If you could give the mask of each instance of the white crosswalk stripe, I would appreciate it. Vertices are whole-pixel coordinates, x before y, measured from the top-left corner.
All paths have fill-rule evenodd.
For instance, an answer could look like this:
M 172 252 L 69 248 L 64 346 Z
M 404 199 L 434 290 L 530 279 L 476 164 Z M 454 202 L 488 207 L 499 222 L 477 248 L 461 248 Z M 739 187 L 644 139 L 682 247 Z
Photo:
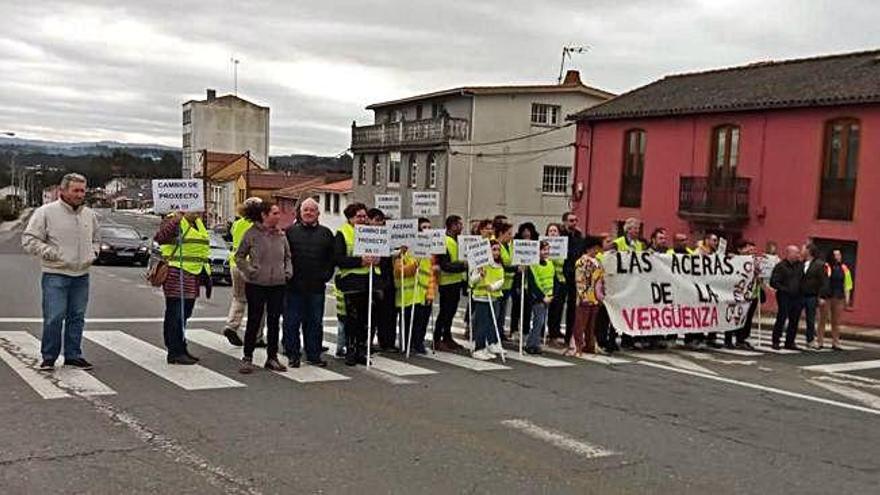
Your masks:
M 437 372 L 429 369 L 417 366 L 395 359 L 388 358 L 381 355 L 374 354 L 370 357 L 372 362 L 371 367 L 383 372 L 397 376 L 418 376 L 436 374 Z M 328 347 L 330 354 L 335 354 L 337 349 L 336 344 L 325 341 L 324 345 Z
M 231 345 L 225 337 L 217 333 L 202 329 L 192 329 L 187 331 L 187 341 L 238 359 L 243 356 L 243 348 Z M 348 380 L 347 376 L 322 368 L 303 363 L 300 368 L 290 368 L 285 372 L 276 372 L 275 374 L 300 383 L 307 383 Z M 259 365 L 267 360 L 267 354 L 265 348 L 257 348 L 254 352 L 254 363 Z
M 89 331 L 84 333 L 84 337 L 146 370 L 186 390 L 198 390 L 243 387 L 246 385 L 199 365 L 186 366 L 170 365 L 166 363 L 166 352 L 159 348 L 120 331 Z
M 800 368 L 802 369 L 817 372 L 832 373 L 867 370 L 880 368 L 880 360 L 866 360 L 864 361 L 858 361 L 837 363 L 806 366 Z
M 33 383 L 37 383 L 30 380 L 34 378 L 29 372 L 27 378 L 19 373 L 38 393 L 45 398 L 66 397 L 70 395 L 64 390 L 69 390 L 79 394 L 88 396 L 111 395 L 117 393 L 86 371 L 66 366 L 58 367 L 52 373 L 51 379 L 43 373 L 36 373 L 40 385 L 34 388 Z M 16 347 L 21 354 L 37 363 L 41 360 L 40 341 L 28 332 L 22 331 L 13 331 L 9 332 L 0 332 L 0 338 Z M 50 392 L 51 397 L 46 397 L 40 390 L 50 391 L 52 387 L 61 392 L 54 391 Z M 52 381 L 53 379 L 58 381 L 62 387 L 56 386 Z M 20 360 L 16 359 L 20 364 Z
M 523 362 L 541 367 L 565 367 L 574 366 L 574 363 L 560 360 L 547 358 L 542 356 L 525 354 L 521 355 L 516 351 L 507 351 L 505 354 L 505 358 L 510 360 Z M 473 344 L 472 342 L 460 339 L 454 339 L 455 341 L 469 350 L 473 350 Z

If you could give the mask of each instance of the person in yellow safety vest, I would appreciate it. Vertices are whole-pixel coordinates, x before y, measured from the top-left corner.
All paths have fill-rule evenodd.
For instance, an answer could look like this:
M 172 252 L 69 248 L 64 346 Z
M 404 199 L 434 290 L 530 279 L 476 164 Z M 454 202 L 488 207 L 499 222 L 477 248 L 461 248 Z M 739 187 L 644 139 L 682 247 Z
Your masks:
M 545 241 L 540 242 L 540 256 L 539 263 L 528 267 L 528 296 L 532 301 L 531 325 L 524 350 L 530 354 L 541 354 L 541 338 L 544 329 L 548 307 L 552 302 L 555 277 L 555 266 L 549 258 L 550 252 L 550 245 Z
M 569 286 L 566 281 L 565 270 L 566 262 L 566 258 L 550 259 L 555 269 L 555 274 L 553 290 L 553 300 L 548 308 L 547 317 L 548 341 L 553 344 L 560 344 L 560 339 L 564 339 L 568 340 L 561 330 L 561 325 L 564 311 L 567 299 L 567 294 Z M 545 235 L 548 237 L 558 237 L 563 235 L 562 225 L 555 223 L 551 223 L 546 226 Z M 570 334 L 570 330 L 566 327 L 566 333 Z M 570 238 L 568 242 L 577 242 Z
M 499 311 L 495 314 L 500 336 L 503 342 L 508 339 L 505 330 L 507 304 L 512 295 L 512 289 L 518 270 L 516 266 L 512 264 L 512 251 L 513 225 L 503 220 L 494 223 L 495 239 L 499 242 L 502 266 L 504 270 L 504 283 L 502 287 L 502 295 L 498 302 Z
M 344 294 L 336 288 L 334 283 L 333 288 L 333 293 L 336 300 L 337 331 L 336 338 L 336 357 L 341 358 L 345 357 L 346 343 L 345 321 L 346 311 Z
M 645 244 L 638 238 L 640 222 L 638 219 L 631 217 L 625 220 L 623 229 L 624 234 L 613 241 L 618 252 L 624 252 L 632 250 L 636 252 L 640 252 L 645 250 Z
M 470 284 L 473 288 L 472 295 L 472 302 L 474 341 L 474 350 L 473 357 L 480 360 L 489 360 L 503 353 L 503 349 L 495 333 L 496 323 L 493 319 L 493 312 L 498 313 L 498 301 L 501 297 L 504 280 L 504 270 L 502 264 L 500 243 L 496 240 L 491 240 L 490 244 L 493 260 L 492 264 L 470 271 L 469 278 Z
M 648 248 L 647 250 L 654 253 L 665 254 L 671 253 L 671 248 L 669 247 L 667 231 L 664 227 L 657 227 L 652 231 Z
M 160 244 L 160 253 L 168 262 L 168 274 L 163 287 L 166 302 L 163 327 L 164 341 L 167 352 L 167 360 L 168 364 L 195 365 L 199 359 L 189 353 L 184 336 L 185 325 L 192 313 L 201 285 L 205 285 L 207 298 L 211 296 L 210 237 L 199 213 L 184 213 L 168 214 L 153 239 Z
M 402 248 L 394 264 L 394 276 L 396 292 L 396 306 L 398 310 L 398 317 L 403 313 L 404 329 L 404 340 L 409 334 L 409 328 L 412 327 L 412 342 L 409 351 L 421 354 L 427 353 L 424 342 L 433 302 L 436 293 L 437 275 L 439 269 L 434 262 L 434 256 L 418 259 L 414 257 L 408 249 Z M 426 218 L 418 218 L 418 225 L 419 231 L 423 231 L 431 228 L 430 220 Z M 403 274 L 403 285 L 401 285 L 401 270 Z M 403 343 L 405 351 L 407 344 L 405 339 Z
M 438 261 L 440 269 L 439 292 L 439 311 L 435 323 L 433 338 L 433 349 L 443 351 L 454 351 L 463 348 L 452 339 L 451 328 L 465 284 L 467 265 L 466 260 L 459 260 L 459 246 L 457 240 L 463 229 L 463 225 L 461 217 L 457 215 L 450 215 L 446 220 L 446 253 L 439 256 Z
M 367 363 L 366 349 L 368 334 L 367 322 L 370 298 L 369 291 L 369 279 L 372 270 L 374 294 L 380 290 L 380 270 L 378 266 L 381 258 L 370 256 L 354 256 L 355 226 L 366 224 L 368 219 L 366 206 L 361 203 L 351 203 L 343 210 L 347 220 L 337 231 L 334 242 L 334 254 L 338 270 L 335 280 L 336 288 L 342 292 L 345 300 L 346 312 L 345 327 L 347 343 L 345 365 L 352 366 Z
M 229 263 L 232 282 L 232 296 L 226 322 L 224 328 L 223 333 L 231 345 L 242 346 L 244 341 L 239 333 L 246 310 L 245 281 L 235 262 L 235 255 L 246 232 L 253 226 L 253 222 L 244 215 L 246 209 L 262 202 L 260 197 L 249 197 L 238 207 L 238 217 L 232 224 L 230 231 L 232 242 L 232 247 L 229 254 Z M 258 347 L 266 347 L 261 331 L 256 342 Z
M 711 332 L 706 334 L 698 333 L 690 333 L 685 336 L 684 341 L 686 346 L 693 349 L 698 349 L 702 343 L 711 348 L 718 349 L 724 347 L 721 343 L 717 341 L 717 332 Z M 711 232 L 706 232 L 703 238 L 698 244 L 697 248 L 693 254 L 708 256 L 714 255 L 717 251 L 719 240 L 718 236 Z

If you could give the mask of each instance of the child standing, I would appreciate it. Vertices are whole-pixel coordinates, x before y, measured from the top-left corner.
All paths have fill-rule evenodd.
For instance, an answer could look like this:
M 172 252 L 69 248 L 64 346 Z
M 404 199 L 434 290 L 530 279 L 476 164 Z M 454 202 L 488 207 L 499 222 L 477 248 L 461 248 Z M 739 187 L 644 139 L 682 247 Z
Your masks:
M 528 278 L 528 297 L 532 302 L 531 325 L 526 344 L 525 351 L 529 354 L 541 354 L 540 343 L 546 320 L 548 307 L 553 300 L 554 281 L 556 276 L 556 267 L 549 259 L 550 253 L 550 245 L 545 241 L 540 242 L 540 255 L 539 264 L 529 265 Z
M 500 244 L 493 239 L 490 243 L 494 264 L 476 269 L 472 269 L 470 273 L 470 282 L 472 289 L 473 322 L 474 330 L 474 349 L 473 358 L 481 360 L 489 360 L 504 352 L 498 340 L 496 333 L 496 322 L 493 318 L 493 313 L 497 314 L 504 281 L 504 270 L 502 265 Z

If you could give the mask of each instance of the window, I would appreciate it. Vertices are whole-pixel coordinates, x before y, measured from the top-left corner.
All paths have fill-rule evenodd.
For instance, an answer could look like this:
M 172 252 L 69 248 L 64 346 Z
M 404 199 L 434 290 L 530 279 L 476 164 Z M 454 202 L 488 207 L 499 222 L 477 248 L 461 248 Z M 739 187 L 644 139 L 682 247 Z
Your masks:
M 324 212 L 330 213 L 331 209 L 331 194 L 329 193 L 324 193 Z
M 340 194 L 334 192 L 333 197 L 333 213 L 335 214 L 339 214 L 340 212 Z
M 548 125 L 557 125 L 559 121 L 560 110 L 561 110 L 560 106 L 544 104 L 533 103 L 531 110 L 531 124 Z
M 416 188 L 418 184 L 418 163 L 416 159 L 416 155 L 412 154 L 410 157 L 408 172 L 409 183 L 409 187 Z
M 401 161 L 400 152 L 389 152 L 388 177 L 388 185 L 397 186 L 400 184 L 401 174 Z
M 430 189 L 433 189 L 437 187 L 437 166 L 436 159 L 433 153 L 428 155 L 427 162 L 426 187 Z
M 372 182 L 374 186 L 380 185 L 382 180 L 381 175 L 381 164 L 378 156 L 374 156 L 373 163 L 373 178 Z
M 246 192 L 244 189 L 240 189 L 238 192 L 238 201 L 240 204 L 245 202 L 246 198 Z
M 192 111 L 191 109 L 187 109 L 183 111 L 182 121 L 183 125 L 186 125 L 191 123 L 191 119 Z
M 860 142 L 860 124 L 858 120 L 849 118 L 832 120 L 826 124 L 824 160 L 821 179 L 818 218 L 834 220 L 852 220 L 857 179 L 858 157 Z
M 433 103 L 432 106 L 432 118 L 438 118 L 447 114 L 444 104 L 440 103 Z
M 568 167 L 556 166 L 543 166 L 542 192 L 546 194 L 567 194 L 568 188 L 570 168 Z
M 423 117 L 423 106 L 420 104 L 416 106 L 416 120 L 421 120 Z
M 361 185 L 367 185 L 367 169 L 365 156 L 361 155 L 359 159 L 358 180 Z
M 619 206 L 624 207 L 633 207 L 637 208 L 641 206 L 641 198 L 642 182 L 644 171 L 646 144 L 646 134 L 644 130 L 638 129 L 633 129 L 625 132 L 624 143 L 622 179 Z
M 714 129 L 712 147 L 712 161 L 710 169 L 710 176 L 713 180 L 716 183 L 736 177 L 736 169 L 738 161 L 740 134 L 740 127 L 733 125 L 722 125 Z
M 192 143 L 191 142 L 192 134 L 190 133 L 187 133 L 183 134 L 183 148 L 190 148 Z

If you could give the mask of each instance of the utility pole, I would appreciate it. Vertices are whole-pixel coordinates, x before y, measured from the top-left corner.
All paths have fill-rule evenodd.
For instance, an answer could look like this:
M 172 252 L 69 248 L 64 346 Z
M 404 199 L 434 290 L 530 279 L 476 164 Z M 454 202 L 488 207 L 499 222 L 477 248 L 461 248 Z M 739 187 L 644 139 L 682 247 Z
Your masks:
M 566 58 L 567 56 L 570 60 L 573 53 L 581 54 L 589 50 L 591 48 L 588 46 L 567 46 L 562 48 L 562 52 L 559 72 L 558 79 L 558 84 L 562 83 L 564 72 L 564 67 Z

